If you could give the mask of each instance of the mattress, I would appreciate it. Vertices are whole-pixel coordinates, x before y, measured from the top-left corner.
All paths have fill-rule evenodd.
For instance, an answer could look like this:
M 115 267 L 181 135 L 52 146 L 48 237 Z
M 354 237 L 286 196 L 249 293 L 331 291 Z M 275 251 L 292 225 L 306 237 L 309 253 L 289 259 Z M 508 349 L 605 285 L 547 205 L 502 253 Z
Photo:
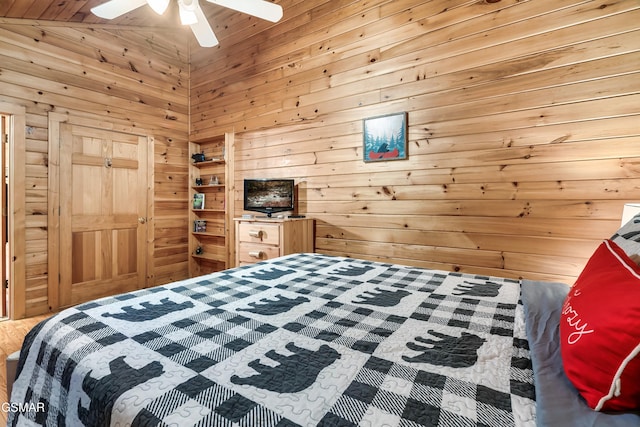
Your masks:
M 448 272 L 316 254 L 296 254 L 170 284 L 97 300 L 67 309 L 36 326 L 25 338 L 11 400 L 22 409 L 9 414 L 9 425 L 55 425 L 302 426 L 536 426 L 536 390 L 526 317 L 536 315 L 522 303 L 522 282 L 510 279 Z

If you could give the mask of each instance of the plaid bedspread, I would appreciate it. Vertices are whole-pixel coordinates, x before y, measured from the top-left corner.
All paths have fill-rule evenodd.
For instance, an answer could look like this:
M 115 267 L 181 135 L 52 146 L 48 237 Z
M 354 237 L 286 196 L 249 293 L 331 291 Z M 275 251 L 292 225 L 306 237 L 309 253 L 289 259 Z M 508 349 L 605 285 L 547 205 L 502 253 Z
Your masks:
M 11 401 L 25 403 L 22 412 L 9 414 L 9 425 L 262 426 L 535 426 L 535 395 L 518 281 L 430 270 L 315 254 L 298 254 L 180 282 L 94 301 L 63 311 L 35 328 L 26 338 Z

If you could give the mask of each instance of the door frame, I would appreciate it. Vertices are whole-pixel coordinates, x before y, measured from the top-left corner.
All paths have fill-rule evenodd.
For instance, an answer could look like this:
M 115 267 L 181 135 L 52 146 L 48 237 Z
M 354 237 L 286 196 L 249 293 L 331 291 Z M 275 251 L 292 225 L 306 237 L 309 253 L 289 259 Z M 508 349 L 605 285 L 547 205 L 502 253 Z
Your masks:
M 8 158 L 4 160 L 9 164 L 9 185 L 7 191 L 7 218 L 8 224 L 9 258 L 10 262 L 8 267 L 9 295 L 9 301 L 8 314 L 10 319 L 19 319 L 26 316 L 26 211 L 25 177 L 26 107 L 0 101 L 0 111 L 9 117 L 9 143 Z
M 121 125 L 96 118 L 96 119 L 74 116 L 67 114 L 50 112 L 48 123 L 48 149 L 49 155 L 48 174 L 48 297 L 50 310 L 55 311 L 61 308 L 59 296 L 60 270 L 59 244 L 60 240 L 60 125 L 64 123 L 115 132 L 119 132 L 147 138 L 147 152 L 146 201 L 147 220 L 145 272 L 145 287 L 154 286 L 154 262 L 153 264 L 155 222 L 154 217 L 154 137 L 144 129 Z

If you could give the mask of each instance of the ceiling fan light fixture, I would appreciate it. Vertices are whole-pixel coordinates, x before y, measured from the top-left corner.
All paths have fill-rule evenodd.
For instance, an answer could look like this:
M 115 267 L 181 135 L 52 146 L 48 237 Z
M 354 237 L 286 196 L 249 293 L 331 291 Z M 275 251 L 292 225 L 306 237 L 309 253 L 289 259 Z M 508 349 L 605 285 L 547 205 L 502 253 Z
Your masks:
M 146 0 L 149 6 L 159 15 L 163 15 L 169 6 L 170 0 Z
M 205 47 L 210 47 L 218 45 L 218 41 L 205 14 L 199 4 L 199 0 L 177 0 L 178 4 L 181 23 L 190 27 L 200 46 Z M 208 2 L 259 18 L 273 22 L 278 22 L 283 16 L 283 11 L 281 6 L 268 0 L 207 0 Z M 167 10 L 171 0 L 109 0 L 92 8 L 91 11 L 97 16 L 104 19 L 114 19 L 145 5 L 149 5 L 155 12 L 161 15 Z M 488 1 L 500 1 L 498 0 L 484 0 Z
M 198 21 L 196 13 L 196 9 L 198 6 L 197 0 L 178 0 L 179 8 L 179 14 L 182 25 L 192 25 L 197 23 Z

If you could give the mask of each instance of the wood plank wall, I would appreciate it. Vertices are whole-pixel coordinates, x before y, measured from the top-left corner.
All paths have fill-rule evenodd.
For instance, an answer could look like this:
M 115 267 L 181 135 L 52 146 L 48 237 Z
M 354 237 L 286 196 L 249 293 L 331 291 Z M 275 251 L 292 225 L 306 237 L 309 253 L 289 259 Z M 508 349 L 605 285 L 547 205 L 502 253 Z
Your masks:
M 236 206 L 242 207 L 241 181 L 246 177 L 293 177 L 298 181 L 300 213 L 317 218 L 316 252 L 381 260 L 474 273 L 573 282 L 597 244 L 617 230 L 624 202 L 640 200 L 640 3 L 636 0 L 607 1 L 551 0 L 440 0 L 422 1 L 282 0 L 284 19 L 275 25 L 246 18 L 215 27 L 222 44 L 216 49 L 193 49 L 191 60 L 191 138 L 202 139 L 236 129 Z M 362 118 L 403 111 L 409 116 L 409 160 L 367 164 L 362 161 Z
M 22 314 L 30 316 L 48 311 L 47 279 L 47 225 L 48 129 L 47 116 L 48 112 L 67 113 L 80 117 L 98 117 L 115 129 L 144 128 L 155 138 L 154 155 L 154 254 L 154 270 L 149 284 L 159 284 L 187 277 L 188 141 L 188 88 L 189 80 L 188 57 L 188 33 L 128 31 L 108 26 L 65 25 L 22 20 L 0 19 L 0 101 L 25 107 L 27 128 L 26 145 L 26 225 L 27 271 L 26 284 L 19 280 L 13 286 L 26 286 L 26 305 Z

